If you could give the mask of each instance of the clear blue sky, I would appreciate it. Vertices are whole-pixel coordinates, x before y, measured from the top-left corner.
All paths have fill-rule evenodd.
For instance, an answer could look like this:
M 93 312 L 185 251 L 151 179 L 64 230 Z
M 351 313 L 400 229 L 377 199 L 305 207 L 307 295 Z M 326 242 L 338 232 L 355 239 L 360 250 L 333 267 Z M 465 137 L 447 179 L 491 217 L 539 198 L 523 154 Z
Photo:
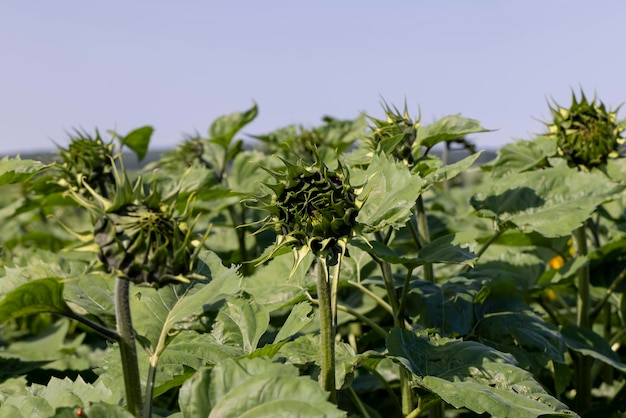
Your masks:
M 498 131 L 474 137 L 480 147 L 496 147 L 514 138 L 529 138 L 544 127 L 539 121 L 548 118 L 547 98 L 569 105 L 571 88 L 583 87 L 590 97 L 595 93 L 612 108 L 626 101 L 626 68 L 625 39 L 626 1 L 540 0 L 514 1 L 467 0 L 341 1 L 193 1 L 137 0 L 131 1 L 35 0 L 0 2 L 0 154 L 54 148 L 54 142 L 66 144 L 67 132 L 75 128 L 126 131 L 147 124 L 154 125 L 153 148 L 173 147 L 188 133 L 205 132 L 213 118 L 259 103 L 260 115 L 244 132 L 259 135 L 290 123 L 317 124 L 323 115 L 352 119 L 361 111 L 381 117 L 380 98 L 401 107 L 405 98 L 414 116 L 421 107 L 423 123 L 458 112 Z

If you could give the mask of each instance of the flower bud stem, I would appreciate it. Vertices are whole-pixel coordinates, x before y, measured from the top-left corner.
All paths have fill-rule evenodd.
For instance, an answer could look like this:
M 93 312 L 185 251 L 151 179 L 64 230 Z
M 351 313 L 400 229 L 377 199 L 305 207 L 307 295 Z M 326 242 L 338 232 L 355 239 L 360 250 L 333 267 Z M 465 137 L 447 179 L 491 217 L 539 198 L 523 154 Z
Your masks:
M 337 400 L 335 376 L 335 331 L 331 298 L 331 288 L 329 278 L 329 269 L 327 263 L 326 256 L 322 255 L 317 257 L 318 264 L 317 287 L 319 306 L 320 326 L 321 360 L 321 366 L 320 383 L 322 388 L 329 393 L 329 401 L 336 404 Z
M 115 308 L 117 331 L 120 337 L 119 342 L 124 379 L 127 409 L 136 417 L 142 417 L 142 404 L 141 385 L 135 339 L 130 308 L 130 280 L 123 278 L 117 278 L 115 285 Z

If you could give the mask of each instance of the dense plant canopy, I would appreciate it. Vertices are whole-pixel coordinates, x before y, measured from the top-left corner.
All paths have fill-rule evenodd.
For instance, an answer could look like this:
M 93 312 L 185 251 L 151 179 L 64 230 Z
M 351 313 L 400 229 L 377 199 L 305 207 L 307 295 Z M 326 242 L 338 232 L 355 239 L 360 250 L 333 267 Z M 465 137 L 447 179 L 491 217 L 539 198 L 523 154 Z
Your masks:
M 125 160 L 145 158 L 153 130 L 146 125 L 125 135 L 76 132 L 52 163 L 9 157 L 0 160 L 0 417 L 294 417 L 357 417 L 478 416 L 516 417 L 561 416 L 619 416 L 626 411 L 626 300 L 623 295 L 626 275 L 626 160 L 620 157 L 624 124 L 598 100 L 588 101 L 583 93 L 568 109 L 557 105 L 545 134 L 501 147 L 495 159 L 482 164 L 469 136 L 487 131 L 478 121 L 458 115 L 447 116 L 428 125 L 385 103 L 382 116 L 342 120 L 326 117 L 318 128 L 290 126 L 244 140 L 240 131 L 258 115 L 257 106 L 216 119 L 205 136 L 190 137 L 139 170 L 127 170 Z

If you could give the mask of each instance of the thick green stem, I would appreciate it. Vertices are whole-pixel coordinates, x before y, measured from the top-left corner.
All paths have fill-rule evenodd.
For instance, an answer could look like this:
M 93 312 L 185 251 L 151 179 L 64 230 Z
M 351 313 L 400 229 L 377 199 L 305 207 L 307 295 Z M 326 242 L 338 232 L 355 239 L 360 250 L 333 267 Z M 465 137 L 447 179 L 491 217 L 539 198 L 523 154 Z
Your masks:
M 579 413 L 587 411 L 591 406 L 591 357 L 577 354 L 575 364 L 576 407 Z M 590 315 L 590 276 L 589 265 L 587 264 L 578 271 L 577 285 L 578 289 L 577 300 L 577 325 L 582 328 L 591 328 Z M 574 231 L 573 236 L 576 246 L 578 256 L 586 256 L 588 253 L 585 227 L 583 225 Z
M 247 249 L 245 237 L 246 235 L 246 231 L 242 226 L 245 221 L 240 224 L 237 218 L 237 214 L 233 205 L 229 205 L 228 208 L 229 215 L 233 224 L 234 230 L 237 236 L 239 249 L 239 257 L 241 265 L 240 270 L 245 276 L 250 274 L 251 272 L 252 265 L 245 262 L 249 260 L 248 259 Z M 242 218 L 246 217 L 244 213 L 242 213 Z
M 117 330 L 119 337 L 119 342 L 124 379 L 127 409 L 136 417 L 142 417 L 142 406 L 141 383 L 139 371 L 137 352 L 130 308 L 130 280 L 122 278 L 117 278 L 115 285 L 115 307 Z
M 390 264 L 388 262 L 381 260 L 380 265 L 382 271 L 383 277 L 389 300 L 393 313 L 394 326 L 398 328 L 402 328 L 403 322 L 399 308 L 399 302 L 395 291 L 395 287 L 393 281 L 393 277 Z M 401 387 L 402 411 L 403 415 L 407 415 L 413 410 L 414 402 L 412 390 L 410 386 L 410 372 L 403 367 L 400 367 L 400 383 Z
M 325 256 L 318 256 L 318 261 L 317 290 L 319 307 L 321 352 L 321 379 L 320 383 L 322 388 L 329 393 L 329 400 L 335 404 L 337 401 L 335 375 L 335 331 L 332 306 L 331 288 L 329 278 L 329 270 Z
M 428 223 L 423 201 L 423 197 L 421 194 L 417 199 L 415 208 L 418 227 L 419 236 L 421 245 L 423 246 L 430 243 L 430 237 Z M 424 263 L 423 267 L 425 279 L 430 282 L 434 283 L 435 279 L 434 276 L 433 267 L 431 263 Z
M 421 194 L 417 199 L 415 208 L 419 235 L 422 246 L 426 245 L 431 242 L 427 217 L 424 206 L 423 197 Z M 429 416 L 435 418 L 439 418 L 444 416 L 444 404 L 441 402 L 437 402 L 430 410 Z M 424 263 L 423 268 L 425 279 L 432 283 L 436 282 L 432 263 Z M 413 409 L 413 400 L 411 395 L 411 402 L 410 409 L 403 411 L 407 416 Z M 403 410 L 404 408 L 404 395 L 403 397 Z

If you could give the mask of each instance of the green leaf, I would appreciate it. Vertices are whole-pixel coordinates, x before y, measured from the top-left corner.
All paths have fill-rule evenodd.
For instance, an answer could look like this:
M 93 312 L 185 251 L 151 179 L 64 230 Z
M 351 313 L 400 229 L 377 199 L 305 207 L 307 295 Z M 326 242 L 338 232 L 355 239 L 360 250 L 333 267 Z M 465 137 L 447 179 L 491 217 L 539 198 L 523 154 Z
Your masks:
M 429 148 L 441 142 L 448 141 L 461 138 L 466 135 L 474 133 L 489 132 L 489 130 L 484 128 L 478 120 L 461 117 L 461 113 L 444 117 L 429 125 L 422 127 L 418 130 L 417 143 L 421 146 Z
M 8 156 L 0 159 L 0 186 L 8 184 L 12 184 L 25 182 L 44 169 L 46 166 L 41 162 L 33 160 L 23 160 L 18 157 L 10 158 Z
M 447 181 L 452 179 L 472 166 L 482 153 L 482 151 L 470 155 L 455 163 L 443 166 L 430 173 L 425 176 L 425 183 L 423 187 L 424 189 L 441 182 Z
M 243 112 L 236 112 L 217 118 L 212 124 L 209 129 L 209 134 L 212 142 L 219 144 L 222 148 L 227 149 L 235 135 L 245 126 L 254 120 L 258 113 L 256 102 L 251 108 Z
M 442 236 L 425 245 L 418 253 L 418 258 L 421 262 L 434 263 L 465 264 L 471 265 L 477 257 L 473 250 L 476 244 L 474 240 L 467 234 L 459 233 L 455 233 Z
M 114 402 L 111 390 L 107 388 L 100 382 L 94 385 L 85 382 L 80 375 L 73 382 L 70 378 L 59 379 L 53 376 L 46 385 L 33 385 L 30 389 L 32 396 L 38 396 L 47 400 L 53 408 L 70 407 L 83 407 L 92 403 L 103 401 L 104 402 Z
M 199 257 L 202 262 L 197 272 L 206 277 L 206 280 L 192 280 L 188 283 L 167 286 L 160 289 L 148 288 L 136 288 L 132 291 L 131 306 L 135 328 L 138 334 L 146 340 L 146 349 L 150 355 L 158 358 L 162 353 L 171 340 L 171 333 L 179 328 L 182 323 L 202 314 L 211 306 L 221 306 L 229 296 L 233 295 L 239 290 L 240 280 L 236 268 L 227 268 L 223 266 L 218 256 L 208 251 L 202 251 Z
M 133 415 L 121 406 L 98 402 L 82 408 L 83 416 L 96 418 L 100 417 L 115 418 L 133 418 Z M 76 408 L 60 408 L 55 411 L 54 416 L 56 418 L 77 418 L 77 412 Z
M 219 309 L 213 328 L 212 333 L 221 343 L 240 347 L 246 354 L 254 351 L 257 347 L 260 339 L 267 329 L 269 324 L 269 314 L 265 307 L 257 303 L 252 300 L 241 297 L 229 298 L 226 304 Z
M 280 328 L 279 331 L 274 339 L 274 344 L 292 337 L 306 325 L 310 323 L 313 319 L 312 311 L 313 311 L 311 304 L 307 301 L 304 301 L 297 304 L 292 307 L 289 315 L 284 323 Z
M 364 195 L 366 199 L 359 211 L 356 221 L 365 226 L 366 231 L 376 231 L 390 226 L 397 229 L 404 225 L 411 216 L 413 207 L 417 198 L 421 194 L 423 180 L 417 175 L 412 175 L 405 165 L 395 161 L 383 154 L 373 156 L 368 168 L 365 172 L 358 172 L 353 175 L 354 184 L 364 184 L 360 197 Z
M 545 166 L 547 163 L 547 158 L 556 154 L 557 148 L 557 141 L 548 139 L 543 136 L 531 141 L 520 140 L 505 145 L 498 150 L 498 155 L 493 163 L 491 172 L 494 177 L 498 178 L 511 173 L 518 173 L 528 171 L 536 168 Z
M 55 416 L 54 408 L 44 399 L 39 397 L 35 397 L 28 395 L 9 396 L 0 406 L 0 418 L 47 418 Z
M 0 303 L 0 323 L 13 319 L 28 315 L 39 313 L 54 313 L 64 315 L 68 314 L 70 310 L 63 297 L 63 283 L 60 279 L 54 278 L 47 278 L 32 281 L 23 285 L 8 293 Z
M 496 220 L 501 227 L 514 227 L 523 232 L 537 232 L 547 237 L 558 237 L 568 235 L 590 217 L 599 205 L 614 198 L 624 189 L 624 185 L 615 185 L 602 174 L 581 172 L 569 167 L 564 163 L 555 167 L 503 177 L 486 185 L 485 190 L 479 192 L 471 199 L 471 203 L 480 215 Z
M 567 406 L 551 396 L 535 381 L 530 373 L 515 366 L 515 358 L 477 342 L 431 337 L 423 333 L 395 328 L 389 332 L 387 339 L 387 348 L 391 357 L 398 361 L 418 378 L 418 385 L 437 394 L 446 402 L 457 408 L 467 408 L 479 414 L 486 413 L 493 416 L 517 418 L 536 417 L 543 415 L 576 416 Z
M 257 268 L 252 276 L 246 277 L 242 284 L 245 292 L 251 295 L 257 303 L 263 304 L 270 312 L 282 307 L 290 306 L 306 298 L 305 291 L 307 276 L 307 272 L 314 258 L 313 254 L 309 253 L 306 260 L 299 265 L 290 277 L 289 273 L 292 269 L 294 261 L 294 257 L 291 252 L 277 256 L 269 261 L 268 263 Z
M 123 138 L 121 140 L 121 145 L 126 146 L 130 149 L 136 154 L 139 161 L 143 160 L 148 150 L 150 140 L 152 135 L 154 131 L 154 128 L 150 126 L 144 126 L 134 130 L 129 133 Z
M 321 368 L 321 356 L 322 350 L 319 335 L 314 335 L 308 334 L 299 337 L 283 345 L 278 352 L 279 356 L 285 358 L 287 363 L 299 366 L 304 367 L 313 363 L 319 368 Z M 335 373 L 336 383 L 337 389 L 340 389 L 349 382 L 356 366 L 360 361 L 360 356 L 356 355 L 350 345 L 342 342 L 337 342 L 335 346 L 335 364 L 336 368 Z
M 626 374 L 626 364 L 622 363 L 618 354 L 613 351 L 606 340 L 592 330 L 570 325 L 562 328 L 561 333 L 567 345 L 570 349 L 599 360 Z
M 202 369 L 184 384 L 180 392 L 179 403 L 183 417 L 188 418 L 202 417 L 213 418 L 227 418 L 284 417 L 292 416 L 317 418 L 322 417 L 332 418 L 346 417 L 345 413 L 327 401 L 327 393 L 322 390 L 317 383 L 306 376 L 300 376 L 296 368 L 288 365 L 273 363 L 267 359 L 255 358 L 256 359 L 226 360 L 211 369 Z
M 565 344 L 557 328 L 546 322 L 530 311 L 524 312 L 503 312 L 487 314 L 479 321 L 475 329 L 475 333 L 479 341 L 497 349 L 514 355 L 522 368 L 529 369 L 533 372 L 537 373 L 551 361 L 558 363 L 564 363 L 563 353 L 565 349 Z

